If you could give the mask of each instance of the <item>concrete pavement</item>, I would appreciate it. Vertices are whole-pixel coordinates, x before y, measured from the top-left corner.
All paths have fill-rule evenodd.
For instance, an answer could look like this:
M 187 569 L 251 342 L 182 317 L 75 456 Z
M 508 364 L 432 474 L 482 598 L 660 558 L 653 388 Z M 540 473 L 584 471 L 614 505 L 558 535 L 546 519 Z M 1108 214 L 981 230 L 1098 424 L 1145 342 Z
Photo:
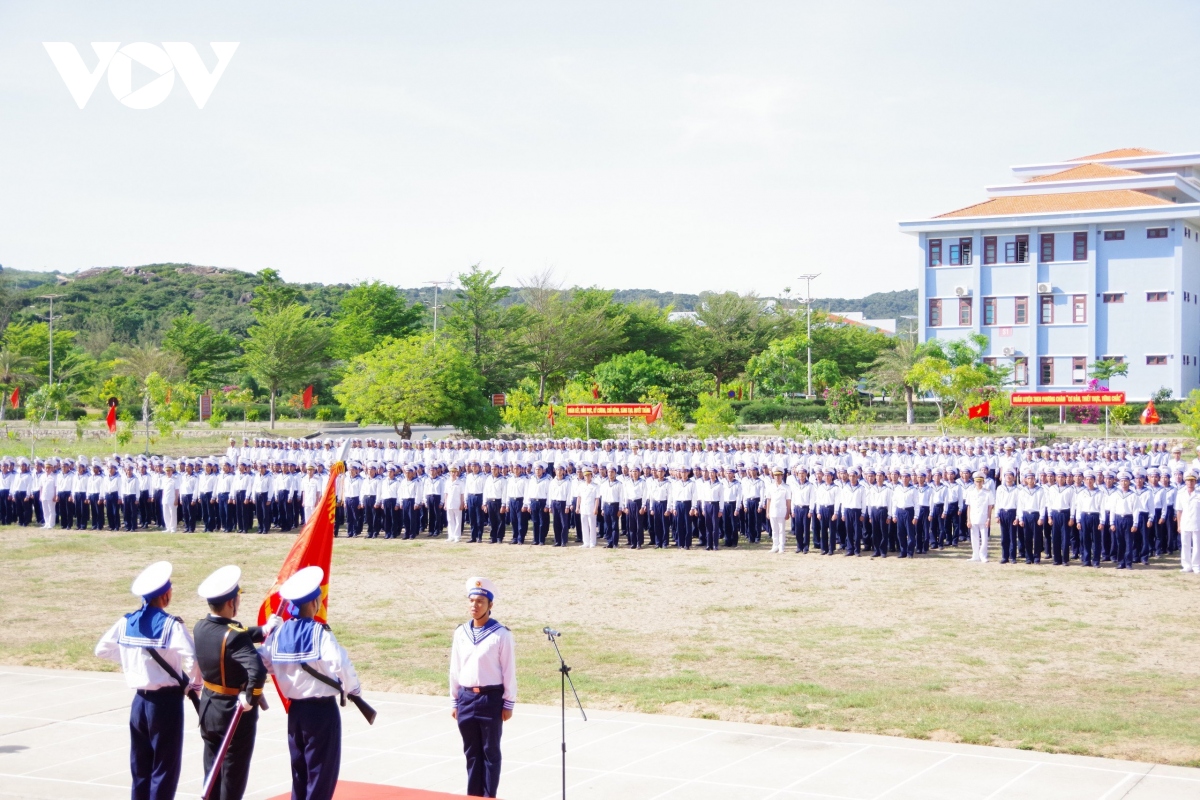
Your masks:
M 568 708 L 568 796 L 641 800 L 716 800 L 893 800 L 943 798 L 947 800 L 1176 800 L 1200 798 L 1200 769 L 867 735 L 618 712 L 592 711 L 586 724 Z M 0 797 L 98 799 L 129 797 L 127 713 L 131 695 L 119 674 L 0 666 Z M 367 693 L 380 718 L 370 727 L 350 705 L 345 710 L 342 779 L 456 793 L 465 791 L 465 771 L 457 729 L 450 718 L 448 698 L 384 693 Z M 499 793 L 510 800 L 551 800 L 561 795 L 558 708 L 520 704 L 504 735 L 504 773 Z M 262 800 L 289 790 L 285 715 L 268 683 L 270 709 L 261 719 L 247 799 Z M 190 706 L 179 797 L 196 797 L 200 786 L 200 743 Z

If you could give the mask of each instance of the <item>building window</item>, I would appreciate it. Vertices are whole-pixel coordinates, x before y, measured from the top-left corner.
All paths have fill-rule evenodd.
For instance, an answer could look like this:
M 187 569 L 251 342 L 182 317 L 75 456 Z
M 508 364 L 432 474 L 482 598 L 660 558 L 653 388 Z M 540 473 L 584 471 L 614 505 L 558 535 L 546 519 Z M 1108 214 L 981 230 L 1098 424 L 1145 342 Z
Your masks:
M 1147 239 L 1165 239 L 1168 235 L 1168 228 L 1147 228 Z
M 953 243 L 949 245 L 949 263 L 952 265 L 969 265 L 972 263 L 971 252 L 971 244 L 972 240 L 969 238 L 960 238 L 957 243 Z
M 942 263 L 941 239 L 931 239 L 928 243 L 928 258 L 930 267 L 940 266 Z
M 940 299 L 929 299 L 928 327 L 939 327 L 942 323 L 942 311 Z
M 1184 291 L 1184 302 L 1190 302 L 1191 298 L 1191 296 L 1189 292 L 1188 291 Z
M 1040 240 L 1041 246 L 1041 262 L 1053 262 L 1055 249 L 1055 235 L 1051 233 L 1043 233 Z
M 1168 292 L 1162 291 L 1158 292 L 1147 292 L 1146 298 L 1148 302 L 1167 302 Z
M 984 297 L 983 314 L 983 324 L 990 326 L 996 324 L 996 298 L 992 297 Z
M 994 357 L 984 357 L 982 360 L 984 365 L 994 369 L 997 365 L 997 359 Z
M 1021 325 L 1027 324 L 1028 298 L 1027 296 L 1014 297 L 1014 324 Z
M 1072 385 L 1082 385 L 1087 382 L 1086 365 L 1086 357 L 1072 357 Z
M 1125 357 L 1120 355 L 1104 355 L 1099 358 L 1102 360 L 1110 361 L 1117 364 L 1121 364 L 1125 363 Z
M 1087 232 L 1075 232 L 1073 235 L 1073 260 L 1078 261 L 1087 261 Z
M 1074 324 L 1081 324 L 1086 323 L 1086 295 L 1074 295 L 1072 301 L 1072 318 Z
M 1014 359 L 1013 372 L 1013 380 L 1016 385 L 1024 386 L 1028 385 L 1028 357 L 1019 357 Z
M 1052 295 L 1040 295 L 1040 324 L 1045 325 L 1053 324 L 1054 320 L 1054 299 Z
M 1005 263 L 1026 263 L 1028 260 L 1028 235 L 1017 235 L 1012 242 L 1007 242 L 1005 246 Z
M 1041 357 L 1039 361 L 1040 385 L 1049 386 L 1054 385 L 1054 362 L 1052 357 Z
M 1104 241 L 1119 241 L 1124 240 L 1125 234 L 1124 230 L 1110 230 L 1108 231 L 1104 231 Z
M 994 236 L 984 237 L 984 263 L 989 265 L 997 263 L 997 237 Z
M 1125 293 L 1121 292 L 1109 292 L 1102 294 L 1102 302 L 1106 304 L 1119 304 L 1124 302 Z
M 1167 355 L 1146 355 L 1146 365 L 1166 365 L 1167 361 Z
M 959 298 L 959 326 L 970 326 L 972 323 L 972 300 L 969 298 Z

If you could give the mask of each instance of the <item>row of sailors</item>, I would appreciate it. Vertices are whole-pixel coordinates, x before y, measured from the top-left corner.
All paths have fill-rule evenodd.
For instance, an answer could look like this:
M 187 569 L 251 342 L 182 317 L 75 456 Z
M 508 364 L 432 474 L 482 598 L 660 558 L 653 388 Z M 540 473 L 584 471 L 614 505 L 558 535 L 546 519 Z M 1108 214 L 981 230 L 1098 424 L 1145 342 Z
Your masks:
M 1084 468 L 1170 468 L 1200 467 L 1200 459 L 1185 464 L 1181 447 L 1171 447 L 1166 440 L 1115 442 L 1085 441 L 1034 448 L 1031 440 L 1009 438 L 849 440 L 808 441 L 728 438 L 701 440 L 585 440 L 580 439 L 400 441 L 389 439 L 351 438 L 348 459 L 362 463 L 424 464 L 427 470 L 435 463 L 466 465 L 472 461 L 503 464 L 543 462 L 553 467 L 560 463 L 652 467 L 680 465 L 722 468 L 755 462 L 761 469 L 806 467 L 810 472 L 828 467 L 940 469 L 983 470 L 995 474 L 1029 465 L 1039 473 L 1063 465 L 1078 465 Z M 244 439 L 240 448 L 232 438 L 225 455 L 234 464 L 240 460 L 332 465 L 342 441 L 328 438 L 321 440 Z

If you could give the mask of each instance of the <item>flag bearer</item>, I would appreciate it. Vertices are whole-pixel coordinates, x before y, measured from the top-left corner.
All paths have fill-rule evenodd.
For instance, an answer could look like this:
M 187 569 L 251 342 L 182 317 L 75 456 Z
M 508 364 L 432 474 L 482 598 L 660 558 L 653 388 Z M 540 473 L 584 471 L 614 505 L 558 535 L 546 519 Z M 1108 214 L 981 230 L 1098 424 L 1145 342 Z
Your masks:
M 265 666 L 275 677 L 281 694 L 291 702 L 288 711 L 288 744 L 291 761 L 292 797 L 296 800 L 331 800 L 338 780 L 341 755 L 341 721 L 338 706 L 345 704 L 345 696 L 361 694 L 360 682 L 347 654 L 328 627 L 314 618 L 320 607 L 324 572 L 318 565 L 298 570 L 279 590 L 280 598 L 290 602 L 293 615 L 268 637 L 260 651 Z

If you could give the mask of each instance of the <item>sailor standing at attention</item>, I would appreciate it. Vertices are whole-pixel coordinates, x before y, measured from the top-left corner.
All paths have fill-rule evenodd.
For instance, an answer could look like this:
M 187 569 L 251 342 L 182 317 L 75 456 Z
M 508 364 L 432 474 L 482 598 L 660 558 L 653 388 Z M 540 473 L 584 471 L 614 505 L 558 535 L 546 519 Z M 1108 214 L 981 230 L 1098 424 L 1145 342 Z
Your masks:
M 183 696 L 199 690 L 200 678 L 192 639 L 182 620 L 165 611 L 172 597 L 172 564 L 162 560 L 147 567 L 132 583 L 131 592 L 144 600 L 141 608 L 120 618 L 101 638 L 95 649 L 95 655 L 121 664 L 128 686 L 136 691 L 130 710 L 130 764 L 133 800 L 169 800 L 175 796 L 180 772 L 184 727 Z
M 500 742 L 503 724 L 511 718 L 517 692 L 515 649 L 511 631 L 490 616 L 497 589 L 491 580 L 473 576 L 466 583 L 470 620 L 457 628 L 453 636 L 449 676 L 450 694 L 455 706 L 451 715 L 457 722 L 462 737 L 468 776 L 467 795 L 496 798 L 501 770 Z
M 279 620 L 275 617 L 264 627 L 245 628 L 235 620 L 240 604 L 240 568 L 229 564 L 213 572 L 198 588 L 197 592 L 208 604 L 211 613 L 196 624 L 194 631 L 197 659 L 205 684 L 200 706 L 200 730 L 204 745 L 203 764 L 205 776 L 209 773 L 237 706 L 241 705 L 243 712 L 222 764 L 219 779 L 214 781 L 209 800 L 240 800 L 244 794 L 255 741 L 257 723 L 266 671 L 254 644 L 262 642 Z
M 279 596 L 291 604 L 293 616 L 281 624 L 266 640 L 259 652 L 267 669 L 275 676 L 281 694 L 289 699 L 288 722 L 288 742 L 291 767 L 293 800 L 331 800 L 337 784 L 341 757 L 341 723 L 338 700 L 345 705 L 345 695 L 360 695 L 361 685 L 348 656 L 328 627 L 314 618 L 320 608 L 324 573 L 320 567 L 310 566 L 298 571 L 281 586 Z

